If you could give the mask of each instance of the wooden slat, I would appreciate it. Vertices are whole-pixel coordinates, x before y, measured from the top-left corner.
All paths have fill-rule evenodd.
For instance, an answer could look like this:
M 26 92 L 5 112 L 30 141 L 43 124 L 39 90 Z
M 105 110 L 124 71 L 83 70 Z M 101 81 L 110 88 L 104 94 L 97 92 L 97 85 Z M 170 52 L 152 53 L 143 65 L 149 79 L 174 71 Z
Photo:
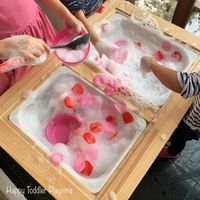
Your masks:
M 35 67 L 29 72 L 17 83 L 3 95 L 0 98 L 0 146 L 2 147 L 29 173 L 47 190 L 49 186 L 53 186 L 58 189 L 63 187 L 72 188 L 72 194 L 63 193 L 60 197 L 55 191 L 51 193 L 56 199 L 73 200 L 83 199 L 87 200 L 98 199 L 105 200 L 109 199 L 110 192 L 113 191 L 120 200 L 128 199 L 141 180 L 152 163 L 164 145 L 191 104 L 191 100 L 184 101 L 179 95 L 173 93 L 168 99 L 158 113 L 152 118 L 151 122 L 123 160 L 99 193 L 94 195 L 86 189 L 68 173 L 60 167 L 56 167 L 51 164 L 45 153 L 34 144 L 32 140 L 26 136 L 12 124 L 7 120 L 10 113 L 22 100 L 24 93 L 28 90 L 37 88 L 48 76 L 53 71 L 62 64 L 55 56 L 51 55 L 45 63 L 39 66 Z M 197 37 L 159 18 L 156 18 L 162 28 L 164 28 L 166 32 L 184 43 L 184 42 L 198 50 L 200 50 L 200 46 L 195 46 L 200 43 L 197 39 Z M 77 67 L 72 69 L 87 79 L 91 81 L 96 69 L 92 68 L 84 64 L 82 64 Z M 115 12 L 115 8 L 110 12 L 107 10 L 105 15 L 96 14 L 90 19 L 95 22 L 103 17 L 111 17 Z M 198 60 L 188 71 L 195 71 L 199 69 L 200 64 Z M 133 11 L 133 7 L 129 6 L 126 10 L 121 9 L 121 11 L 127 15 Z

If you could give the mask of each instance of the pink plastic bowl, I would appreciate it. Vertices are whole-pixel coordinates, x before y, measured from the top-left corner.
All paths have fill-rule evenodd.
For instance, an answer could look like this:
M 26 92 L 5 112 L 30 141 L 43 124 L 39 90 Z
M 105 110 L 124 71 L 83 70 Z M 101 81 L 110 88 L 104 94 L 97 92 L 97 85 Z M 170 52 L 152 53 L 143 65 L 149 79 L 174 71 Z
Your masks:
M 46 128 L 46 136 L 50 143 L 54 144 L 58 143 L 62 143 L 67 144 L 68 142 L 69 136 L 72 130 L 75 128 L 79 127 L 82 123 L 78 117 L 76 116 L 65 114 L 58 114 L 52 118 L 48 123 L 47 127 Z
M 85 60 L 88 55 L 90 51 L 90 40 L 88 43 L 79 49 L 75 50 L 71 50 L 63 48 L 61 49 L 56 49 L 54 52 L 57 57 L 65 63 L 67 64 L 74 65 L 78 64 Z M 71 42 L 72 42 L 74 38 L 80 35 L 84 35 L 85 34 L 83 31 L 79 34 L 74 33 L 73 29 L 67 28 L 68 29 L 64 29 L 56 35 L 54 39 L 51 43 L 51 45 L 66 45 Z

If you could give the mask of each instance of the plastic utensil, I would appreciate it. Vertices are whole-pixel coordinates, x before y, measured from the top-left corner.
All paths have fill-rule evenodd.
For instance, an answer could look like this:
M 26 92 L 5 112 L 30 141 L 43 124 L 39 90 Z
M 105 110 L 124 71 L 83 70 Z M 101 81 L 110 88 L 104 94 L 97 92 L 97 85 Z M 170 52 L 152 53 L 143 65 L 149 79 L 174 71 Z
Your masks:
M 52 49 L 65 48 L 73 50 L 75 50 L 79 48 L 83 45 L 87 44 L 88 43 L 90 38 L 90 34 L 88 33 L 86 34 L 81 36 L 69 43 L 65 45 L 59 45 L 51 46 Z
M 57 57 L 66 64 L 67 64 L 71 65 L 69 66 L 76 65 L 82 62 L 86 59 L 89 54 L 90 50 L 90 42 L 88 42 L 88 45 L 84 48 L 76 50 L 70 50 L 62 48 L 60 49 L 55 49 L 55 51 L 54 52 Z

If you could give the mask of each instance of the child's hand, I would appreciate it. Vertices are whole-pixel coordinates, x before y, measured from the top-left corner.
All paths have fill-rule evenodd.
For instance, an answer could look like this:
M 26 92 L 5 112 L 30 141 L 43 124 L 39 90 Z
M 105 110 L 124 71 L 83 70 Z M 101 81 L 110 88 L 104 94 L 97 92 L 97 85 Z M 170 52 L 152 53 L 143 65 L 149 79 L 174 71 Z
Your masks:
M 1 52 L 1 58 L 3 59 L 7 59 L 15 57 L 19 57 L 23 58 L 26 62 L 33 62 L 42 55 L 45 54 L 49 54 L 50 52 L 49 48 L 45 42 L 43 40 L 35 38 L 31 36 L 25 35 L 16 35 L 18 36 L 13 36 L 9 38 L 7 38 L 1 41 L 4 45 L 3 44 L 4 47 L 2 51 Z
M 72 15 L 68 16 L 65 20 L 64 18 L 63 22 L 65 26 L 69 26 L 71 28 L 78 34 L 82 31 L 85 33 L 86 33 L 88 32 L 82 23 L 77 18 Z
M 116 57 L 117 59 L 119 52 L 119 47 L 113 43 L 109 41 L 105 40 L 102 40 L 96 44 L 95 47 L 99 53 L 101 57 L 104 54 L 105 55 L 109 58 L 113 60 L 115 60 Z
M 156 59 L 153 57 L 147 56 L 143 56 L 145 57 L 142 57 L 140 64 L 140 68 L 143 73 L 147 73 L 152 71 L 152 68 L 151 67 L 157 63 Z

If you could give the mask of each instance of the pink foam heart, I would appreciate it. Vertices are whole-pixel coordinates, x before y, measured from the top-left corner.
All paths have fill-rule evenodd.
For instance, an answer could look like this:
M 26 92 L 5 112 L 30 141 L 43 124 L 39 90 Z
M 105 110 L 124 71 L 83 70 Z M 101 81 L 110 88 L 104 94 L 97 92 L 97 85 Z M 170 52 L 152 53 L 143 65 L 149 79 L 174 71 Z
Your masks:
M 121 113 L 125 112 L 126 108 L 126 104 L 123 102 L 116 102 L 114 105 L 117 110 Z
M 108 85 L 114 87 L 120 87 L 121 85 L 121 80 L 116 78 L 110 78 L 108 81 Z
M 104 131 L 107 132 L 115 132 L 116 130 L 116 126 L 114 124 L 104 121 L 102 123 Z
M 106 95 L 110 96 L 116 93 L 115 89 L 111 86 L 109 85 L 107 85 L 104 90 L 104 91 Z
M 166 51 L 170 51 L 171 47 L 171 45 L 168 41 L 164 41 L 161 43 L 161 47 Z
M 117 112 L 114 106 L 109 103 L 110 102 L 104 101 L 103 102 L 101 106 L 101 108 L 102 112 L 106 114 L 106 115 L 110 115 L 114 116 L 118 113 Z
M 97 86 L 102 86 L 108 83 L 109 79 L 106 75 L 102 74 L 100 74 L 96 75 L 93 79 L 93 83 Z
M 88 94 L 85 94 L 81 95 L 78 99 L 78 101 L 81 107 L 82 106 L 90 105 L 94 104 L 96 99 L 94 95 Z
M 86 155 L 88 160 L 92 160 L 93 161 L 97 159 L 98 155 L 98 150 L 94 147 L 88 147 L 86 151 Z
M 122 63 L 127 59 L 128 55 L 128 51 L 126 50 L 124 51 L 119 51 L 119 55 L 116 59 L 115 57 L 115 61 L 121 64 Z
M 80 157 L 77 157 L 77 159 L 76 157 L 72 163 L 72 166 L 75 171 L 79 173 L 82 171 L 81 165 L 83 161 Z
M 123 47 L 128 45 L 128 44 L 127 40 L 124 40 L 123 39 L 115 41 L 115 44 L 120 47 Z
M 50 160 L 52 164 L 57 165 L 61 162 L 63 161 L 63 157 L 64 157 L 62 154 L 58 153 L 54 153 L 50 156 Z
M 128 41 L 126 40 L 120 39 L 122 40 L 119 40 L 115 41 L 115 43 L 119 48 L 116 56 L 115 56 L 113 60 L 121 64 L 122 63 L 127 59 L 128 55 L 128 48 L 127 50 L 128 46 Z

